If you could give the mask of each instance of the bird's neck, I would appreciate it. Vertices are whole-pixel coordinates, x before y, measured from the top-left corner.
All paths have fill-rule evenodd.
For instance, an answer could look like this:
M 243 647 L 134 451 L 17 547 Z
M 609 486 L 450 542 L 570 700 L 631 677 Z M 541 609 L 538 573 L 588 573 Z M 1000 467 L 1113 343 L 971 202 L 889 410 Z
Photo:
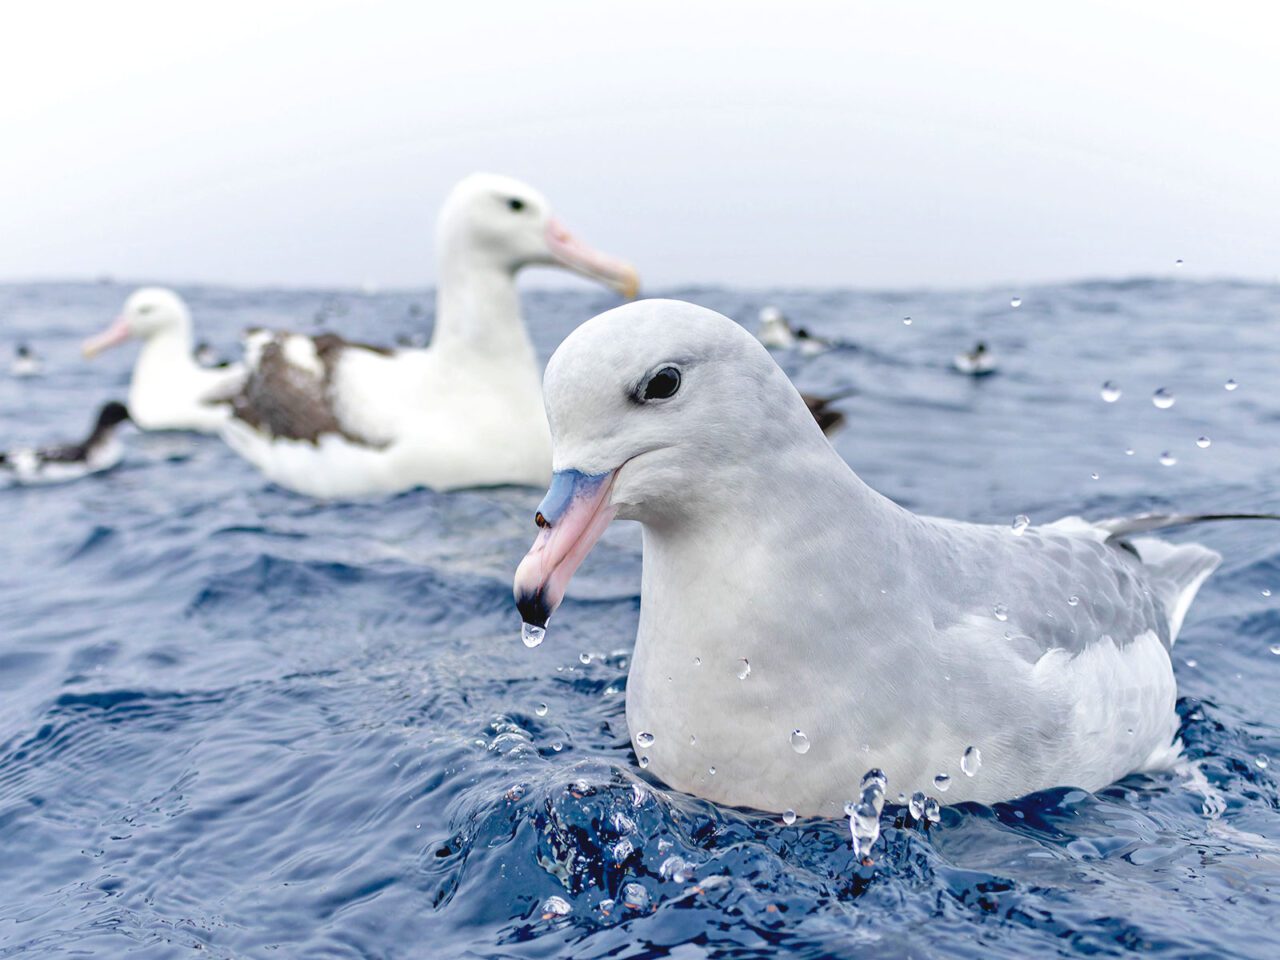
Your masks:
M 431 344 L 432 348 L 478 352 L 533 362 L 535 354 L 521 315 L 519 297 L 514 273 L 511 269 L 457 252 L 446 254 L 442 260 L 437 292 L 436 322 Z
M 692 645 L 704 658 L 769 656 L 810 636 L 849 631 L 852 624 L 874 622 L 884 611 L 886 597 L 900 595 L 902 585 L 888 582 L 913 539 L 917 518 L 870 488 L 825 443 L 801 456 L 770 457 L 768 470 L 752 464 L 718 471 L 706 486 L 714 492 L 678 522 L 645 523 L 641 615 L 637 658 L 662 663 L 664 671 L 684 662 Z
M 159 332 L 145 340 L 134 368 L 133 382 L 172 378 L 184 375 L 191 370 L 198 369 L 192 354 L 192 335 L 189 329 L 178 328 Z

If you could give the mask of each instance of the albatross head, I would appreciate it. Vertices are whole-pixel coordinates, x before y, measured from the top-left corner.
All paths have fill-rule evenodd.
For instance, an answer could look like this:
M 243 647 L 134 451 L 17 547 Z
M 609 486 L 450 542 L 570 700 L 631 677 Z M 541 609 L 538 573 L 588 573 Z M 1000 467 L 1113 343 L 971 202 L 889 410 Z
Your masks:
M 134 338 L 146 340 L 165 333 L 189 334 L 191 327 L 190 313 L 182 299 L 173 291 L 162 288 L 141 288 L 128 298 L 120 315 L 105 331 L 84 341 L 82 351 L 86 358 L 91 358 L 104 351 Z
M 675 527 L 735 499 L 763 459 L 785 458 L 796 448 L 831 452 L 800 395 L 761 344 L 738 324 L 710 310 L 676 300 L 645 300 L 608 311 L 583 324 L 566 339 L 548 363 L 543 390 L 554 445 L 554 480 L 535 518 L 540 533 L 516 573 L 514 591 L 524 622 L 541 627 L 559 604 L 571 576 L 615 516 L 657 527 Z
M 476 173 L 465 178 L 452 189 L 441 212 L 438 227 L 438 244 L 444 254 L 462 257 L 472 263 L 483 263 L 512 274 L 525 266 L 540 264 L 559 266 L 608 285 L 630 299 L 638 292 L 639 278 L 632 265 L 594 249 L 576 238 L 553 214 L 544 195 L 514 178 L 492 174 Z

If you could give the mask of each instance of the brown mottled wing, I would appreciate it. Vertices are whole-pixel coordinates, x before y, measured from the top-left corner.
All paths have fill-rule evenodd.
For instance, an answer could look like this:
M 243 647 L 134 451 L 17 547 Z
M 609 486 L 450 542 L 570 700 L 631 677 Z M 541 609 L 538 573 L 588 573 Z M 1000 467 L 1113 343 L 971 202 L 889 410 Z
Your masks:
M 284 341 L 293 334 L 277 333 L 262 349 L 257 367 L 247 377 L 239 392 L 229 400 L 236 417 L 255 429 L 274 437 L 318 443 L 321 436 L 328 434 L 341 436 L 354 443 L 374 447 L 380 446 L 343 428 L 333 409 L 330 387 L 333 371 L 342 351 L 353 346 L 381 353 L 390 353 L 381 348 L 352 344 L 333 334 L 324 334 L 311 339 L 323 368 L 323 376 L 290 363 L 284 354 Z

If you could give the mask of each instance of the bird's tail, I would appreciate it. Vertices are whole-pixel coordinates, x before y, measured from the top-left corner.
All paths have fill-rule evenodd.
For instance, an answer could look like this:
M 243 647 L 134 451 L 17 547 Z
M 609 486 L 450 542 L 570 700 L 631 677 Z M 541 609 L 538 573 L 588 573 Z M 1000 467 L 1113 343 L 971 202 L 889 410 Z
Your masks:
M 1199 588 L 1220 563 L 1222 558 L 1218 553 L 1198 544 L 1174 544 L 1156 538 L 1142 537 L 1130 540 L 1130 535 L 1185 526 L 1201 522 L 1235 520 L 1280 520 L 1280 515 L 1265 513 L 1235 513 L 1231 514 L 1150 514 L 1097 522 L 1096 526 L 1107 533 L 1107 541 L 1132 549 L 1152 572 L 1154 588 L 1165 609 L 1170 628 L 1170 643 L 1175 640 L 1188 610 Z
M 1095 525 L 1108 533 L 1108 540 L 1122 539 L 1130 535 L 1190 525 L 1202 522 L 1238 520 L 1280 520 L 1280 514 L 1266 513 L 1181 514 L 1152 514 L 1096 521 Z

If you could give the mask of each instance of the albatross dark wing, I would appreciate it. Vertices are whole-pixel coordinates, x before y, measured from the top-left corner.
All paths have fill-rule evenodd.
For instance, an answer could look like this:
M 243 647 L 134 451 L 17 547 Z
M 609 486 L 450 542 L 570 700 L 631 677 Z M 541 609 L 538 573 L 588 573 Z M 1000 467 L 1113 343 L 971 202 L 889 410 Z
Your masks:
M 317 444 L 322 435 L 333 434 L 363 446 L 378 447 L 382 445 L 344 428 L 334 409 L 331 392 L 334 369 L 343 351 L 350 348 L 363 349 L 385 355 L 391 353 L 382 348 L 351 343 L 334 334 L 325 334 L 310 338 L 281 331 L 273 335 L 262 348 L 257 364 L 248 374 L 237 392 L 220 400 L 230 404 L 236 417 L 253 428 L 274 438 L 298 440 Z M 285 347 L 290 337 L 309 342 L 318 363 L 306 367 L 290 361 Z

